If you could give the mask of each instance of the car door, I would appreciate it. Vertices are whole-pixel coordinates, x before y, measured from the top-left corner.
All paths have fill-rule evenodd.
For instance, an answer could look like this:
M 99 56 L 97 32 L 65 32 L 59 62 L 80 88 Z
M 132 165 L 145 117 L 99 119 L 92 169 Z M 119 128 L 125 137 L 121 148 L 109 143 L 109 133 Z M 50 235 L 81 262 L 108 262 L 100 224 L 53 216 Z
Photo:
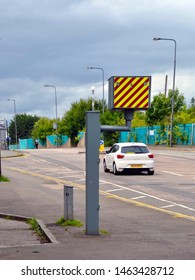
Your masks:
M 116 143 L 115 146 L 114 144 L 108 152 L 106 156 L 106 164 L 108 169 L 112 169 L 113 167 L 114 158 L 116 154 L 116 153 L 119 149 L 119 147 Z

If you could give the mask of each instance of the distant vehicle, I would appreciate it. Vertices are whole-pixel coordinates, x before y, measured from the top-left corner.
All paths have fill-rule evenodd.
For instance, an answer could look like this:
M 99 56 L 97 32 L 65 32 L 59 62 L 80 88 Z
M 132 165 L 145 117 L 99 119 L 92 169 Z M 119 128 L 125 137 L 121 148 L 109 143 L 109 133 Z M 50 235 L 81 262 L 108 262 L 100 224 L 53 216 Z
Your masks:
M 142 172 L 142 171 L 146 171 L 148 175 L 153 175 L 154 173 L 154 156 L 149 150 L 147 146 L 143 143 L 136 142 L 132 143 L 133 142 L 128 142 L 126 143 L 115 143 L 111 148 L 109 151 L 106 151 L 106 155 L 104 156 L 103 163 L 104 171 L 107 172 L 111 171 L 116 175 L 124 170 L 134 170 Z

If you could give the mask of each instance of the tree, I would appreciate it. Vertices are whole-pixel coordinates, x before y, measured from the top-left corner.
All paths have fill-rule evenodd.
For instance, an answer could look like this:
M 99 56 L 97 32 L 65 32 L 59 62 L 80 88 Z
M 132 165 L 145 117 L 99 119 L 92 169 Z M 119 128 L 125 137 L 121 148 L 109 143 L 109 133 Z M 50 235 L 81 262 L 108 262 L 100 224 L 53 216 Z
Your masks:
M 142 112 L 136 112 L 138 111 L 134 112 L 134 116 L 132 122 L 132 128 L 146 126 L 146 114 Z
M 31 137 L 31 135 L 33 128 L 34 124 L 39 120 L 39 117 L 35 115 L 34 116 L 28 115 L 25 113 L 23 114 L 18 114 L 16 115 L 17 133 L 17 138 L 20 139 L 26 139 Z M 16 143 L 15 126 L 15 117 L 13 121 L 12 119 L 9 126 L 9 134 L 12 140 L 12 143 Z
M 178 124 L 183 124 L 194 123 L 195 121 L 195 110 L 194 113 L 189 109 L 183 109 L 183 110 L 175 115 L 174 120 L 175 120 L 174 122 Z
M 175 118 L 175 122 L 179 124 L 182 124 L 195 123 L 195 101 L 194 97 L 191 99 L 190 106 L 183 106 L 185 107 L 181 111 L 176 114 L 174 118 Z
M 44 141 L 45 141 L 47 136 L 52 135 L 54 133 L 53 124 L 54 120 L 49 119 L 49 118 L 44 117 L 42 118 L 41 118 L 35 123 L 32 131 L 32 135 L 31 135 L 34 139 L 38 138 Z
M 71 143 L 74 147 L 77 144 L 78 140 L 77 136 L 80 131 L 85 131 L 86 127 L 86 111 L 91 111 L 92 105 L 92 99 L 90 98 L 87 100 L 81 99 L 79 100 L 81 101 L 72 103 L 71 106 L 70 110 L 65 113 L 62 119 L 59 123 L 58 130 L 60 134 L 64 134 L 71 138 Z M 107 108 L 106 104 L 104 104 L 104 114 L 102 114 L 102 100 L 95 100 L 95 102 L 94 107 L 96 111 L 100 111 L 100 123 L 103 125 L 124 125 L 125 121 L 124 122 L 123 112 L 119 111 L 118 112 L 114 111 L 109 111 Z M 104 133 L 104 139 L 112 139 L 112 142 L 117 140 L 118 138 L 118 132 L 111 133 L 105 132 Z
M 62 118 L 61 122 L 59 122 L 59 125 L 58 130 L 60 134 L 64 134 L 68 136 L 71 140 L 71 144 L 74 146 L 76 145 L 78 141 L 77 137 L 79 132 L 85 130 L 86 124 L 86 111 L 90 111 L 92 107 L 92 99 L 90 98 L 87 100 L 81 99 L 79 100 L 81 101 L 72 103 L 71 106 L 70 110 L 66 112 Z M 102 101 L 99 100 L 95 100 L 94 105 L 95 110 L 101 110 L 102 106 Z
M 166 97 L 163 93 L 159 93 L 158 95 L 154 96 L 154 98 L 151 104 L 151 107 L 147 110 L 146 115 L 146 123 L 149 125 L 153 125 L 169 123 L 171 111 L 170 106 L 170 99 Z
M 176 113 L 180 112 L 185 108 L 186 104 L 184 95 L 182 93 L 181 94 L 177 88 L 174 92 L 174 114 L 178 114 Z M 172 103 L 171 100 L 172 102 L 173 91 L 171 90 L 169 90 L 168 97 L 169 101 L 170 99 L 170 104 Z M 170 108 L 171 110 L 171 105 Z
M 159 95 L 156 95 L 153 100 L 151 104 L 151 107 L 147 110 L 146 115 L 146 123 L 149 125 L 166 125 L 170 123 L 171 110 L 172 106 L 172 101 L 173 91 L 169 89 L 168 97 L 166 97 L 163 93 L 159 93 Z M 174 115 L 182 111 L 185 107 L 185 99 L 183 95 L 184 94 L 179 93 L 179 89 L 176 89 L 174 93 Z
M 111 125 L 116 126 L 114 125 L 123 126 L 125 125 L 124 112 L 122 111 L 114 111 L 116 110 L 111 111 L 106 108 L 105 109 L 104 115 L 101 115 L 100 120 L 101 124 L 104 125 Z M 104 142 L 105 146 L 110 146 L 117 142 L 119 137 L 119 132 L 115 131 L 111 132 L 105 131 L 104 134 Z
M 193 97 L 192 96 L 190 103 L 190 107 L 193 108 L 195 107 L 195 98 Z

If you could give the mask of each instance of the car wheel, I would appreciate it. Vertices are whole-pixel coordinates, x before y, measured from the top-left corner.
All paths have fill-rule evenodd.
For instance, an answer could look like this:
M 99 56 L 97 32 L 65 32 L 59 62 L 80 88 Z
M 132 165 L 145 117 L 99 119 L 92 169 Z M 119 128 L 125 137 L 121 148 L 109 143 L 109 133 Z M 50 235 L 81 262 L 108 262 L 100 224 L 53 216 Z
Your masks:
M 104 160 L 103 162 L 104 172 L 107 172 L 105 173 L 109 172 L 109 170 L 106 165 L 106 161 Z
M 113 164 L 113 171 L 114 175 L 117 175 L 118 173 L 117 168 L 115 162 Z
M 154 175 L 154 170 L 150 171 L 152 170 L 148 170 L 148 175 Z

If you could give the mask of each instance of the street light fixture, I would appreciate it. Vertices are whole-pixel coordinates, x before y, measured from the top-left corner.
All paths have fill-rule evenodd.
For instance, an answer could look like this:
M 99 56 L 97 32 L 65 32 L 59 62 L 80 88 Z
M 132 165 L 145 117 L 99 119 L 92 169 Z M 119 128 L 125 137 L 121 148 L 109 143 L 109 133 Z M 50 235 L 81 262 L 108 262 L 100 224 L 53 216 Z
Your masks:
M 88 70 L 93 69 L 101 70 L 102 72 L 102 92 L 103 90 L 102 99 L 102 112 L 104 115 L 104 69 L 100 67 L 87 67 L 87 69 L 90 69 Z
M 156 38 L 156 37 L 152 39 L 155 41 L 163 40 L 167 41 L 171 41 L 174 42 L 174 62 L 173 79 L 173 87 L 171 107 L 171 117 L 170 134 L 170 146 L 172 146 L 173 134 L 173 124 L 174 108 L 174 100 L 175 84 L 176 67 L 176 41 L 175 39 L 163 38 Z
M 57 99 L 56 86 L 47 84 L 44 84 L 44 87 L 50 87 L 54 88 L 55 92 L 54 90 L 55 96 L 55 111 L 56 125 L 56 136 L 57 134 L 57 128 L 58 126 L 57 121 L 58 117 L 57 110 Z M 58 141 L 56 141 L 56 144 L 58 148 Z
M 17 129 L 16 112 L 16 100 L 14 99 L 6 99 L 6 101 L 13 101 L 14 105 L 14 109 L 15 121 L 15 132 L 16 146 L 18 145 Z
M 93 86 L 91 87 L 92 93 L 92 111 L 94 111 L 94 95 L 95 87 Z

